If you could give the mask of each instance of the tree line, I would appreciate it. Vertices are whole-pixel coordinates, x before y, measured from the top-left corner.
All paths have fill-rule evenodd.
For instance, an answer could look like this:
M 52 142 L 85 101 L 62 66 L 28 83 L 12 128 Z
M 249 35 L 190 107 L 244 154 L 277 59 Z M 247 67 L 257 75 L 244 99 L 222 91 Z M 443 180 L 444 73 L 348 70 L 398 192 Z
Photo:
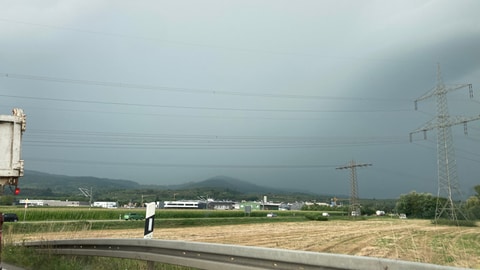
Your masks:
M 431 219 L 436 218 L 437 205 L 445 205 L 447 201 L 447 198 L 438 197 L 428 193 L 417 193 L 415 190 L 407 194 L 402 194 L 397 200 L 360 200 L 362 215 L 374 215 L 378 209 L 388 214 L 405 214 L 408 218 Z M 457 216 L 459 219 L 480 220 L 480 185 L 478 185 L 473 188 L 476 193 L 464 202 L 460 201 L 456 202 L 458 208 L 462 214 Z M 314 211 L 330 211 L 332 207 L 324 205 L 313 204 L 311 205 L 304 205 L 301 210 Z M 342 211 L 348 214 L 349 206 L 347 205 L 339 205 L 335 210 Z M 443 218 L 448 218 L 444 212 Z
M 134 202 L 140 205 L 143 198 L 150 200 L 160 201 L 165 200 L 204 198 L 213 198 L 221 200 L 262 200 L 263 195 L 259 194 L 246 194 L 229 189 L 215 188 L 198 188 L 185 190 L 127 189 L 94 193 L 94 200 L 113 201 L 117 201 L 120 205 Z M 447 198 L 440 198 L 429 193 L 419 193 L 413 191 L 407 194 L 403 194 L 397 199 L 382 200 L 368 199 L 364 199 L 360 200 L 363 215 L 374 215 L 377 210 L 381 210 L 386 213 L 401 214 L 405 214 L 410 218 L 433 219 L 435 216 L 437 204 L 444 205 Z M 464 202 L 458 202 L 458 207 L 464 215 L 458 218 L 464 217 L 470 220 L 480 220 L 480 184 L 473 188 L 476 193 Z M 44 190 L 25 189 L 30 194 L 30 198 L 37 197 L 49 199 L 85 200 L 85 198 L 79 195 L 75 196 L 66 196 L 61 198 L 48 188 Z M 312 194 L 272 194 L 267 194 L 269 200 L 275 201 L 290 202 L 311 201 Z M 0 205 L 11 205 L 15 203 L 16 197 L 6 192 L 0 198 Z M 301 210 L 318 211 L 326 211 L 333 210 L 328 206 L 313 205 L 305 206 Z M 329 202 L 329 196 L 322 196 L 314 199 L 319 202 Z M 348 203 L 335 210 L 348 212 Z
M 413 191 L 409 193 L 401 195 L 397 201 L 396 206 L 397 213 L 403 213 L 412 218 L 432 219 L 436 217 L 437 205 L 445 205 L 447 199 L 435 196 L 429 193 L 418 193 Z M 468 198 L 465 202 L 458 201 L 456 205 L 463 215 L 458 215 L 458 219 L 463 219 L 476 220 L 480 219 L 480 185 L 478 185 L 473 188 L 476 193 Z

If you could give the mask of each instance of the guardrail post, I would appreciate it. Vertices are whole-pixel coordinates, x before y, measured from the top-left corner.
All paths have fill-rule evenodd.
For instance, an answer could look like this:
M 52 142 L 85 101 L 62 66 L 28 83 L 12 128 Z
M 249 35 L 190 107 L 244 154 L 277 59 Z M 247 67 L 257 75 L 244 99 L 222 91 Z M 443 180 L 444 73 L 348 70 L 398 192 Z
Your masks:
M 155 262 L 151 261 L 147 261 L 147 270 L 153 270 L 155 269 L 154 265 L 155 267 Z
M 144 233 L 144 238 L 149 239 L 153 238 L 154 225 L 155 213 L 155 202 L 150 202 L 152 203 L 146 203 L 146 213 Z

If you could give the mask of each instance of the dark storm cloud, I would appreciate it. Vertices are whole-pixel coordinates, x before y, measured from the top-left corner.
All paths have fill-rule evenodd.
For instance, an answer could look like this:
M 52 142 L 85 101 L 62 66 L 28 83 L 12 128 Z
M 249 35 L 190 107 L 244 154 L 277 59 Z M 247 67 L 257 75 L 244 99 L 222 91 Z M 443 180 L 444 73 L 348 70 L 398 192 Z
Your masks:
M 348 173 L 334 169 L 353 160 L 374 164 L 359 171 L 360 197 L 394 197 L 410 191 L 436 192 L 435 132 L 429 133 L 429 140 L 409 142 L 407 134 L 435 115 L 433 102 L 422 104 L 421 111 L 414 111 L 413 101 L 435 86 L 436 66 L 440 62 L 446 83 L 473 83 L 475 90 L 480 88 L 480 60 L 478 56 L 480 21 L 475 14 L 479 6 L 478 1 L 305 1 L 300 4 L 287 1 L 250 1 L 234 2 L 212 1 L 146 1 L 142 6 L 125 1 L 51 1 L 33 2 L 3 1 L 0 13 L 1 54 L 0 71 L 0 105 L 5 115 L 14 107 L 22 107 L 28 114 L 28 129 L 25 135 L 24 157 L 28 169 L 54 173 L 130 179 L 145 183 L 169 184 L 200 180 L 217 175 L 226 175 L 264 185 L 337 194 L 349 194 Z M 461 186 L 466 190 L 474 185 L 480 156 L 458 151 Z M 454 137 L 459 149 L 471 148 L 479 134 L 478 123 L 472 123 L 469 137 Z M 465 108 L 460 114 L 478 115 L 478 106 L 465 106 L 454 98 L 452 109 Z

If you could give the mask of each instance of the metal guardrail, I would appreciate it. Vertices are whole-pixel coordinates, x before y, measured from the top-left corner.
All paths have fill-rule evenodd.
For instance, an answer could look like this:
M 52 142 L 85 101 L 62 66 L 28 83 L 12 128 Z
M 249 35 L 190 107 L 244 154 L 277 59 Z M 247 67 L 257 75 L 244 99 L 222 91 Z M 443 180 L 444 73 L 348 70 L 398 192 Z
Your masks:
M 178 265 L 202 269 L 222 270 L 227 269 L 237 270 L 274 269 L 291 270 L 295 269 L 302 270 L 314 269 L 327 270 L 402 270 L 406 269 L 427 270 L 451 270 L 466 269 L 431 264 L 358 256 L 357 256 L 267 248 L 207 243 L 166 240 L 140 239 L 77 239 L 72 240 L 35 241 L 21 243 L 25 246 L 56 254 L 90 256 L 113 257 L 148 261 L 148 269 L 153 269 L 156 262 Z

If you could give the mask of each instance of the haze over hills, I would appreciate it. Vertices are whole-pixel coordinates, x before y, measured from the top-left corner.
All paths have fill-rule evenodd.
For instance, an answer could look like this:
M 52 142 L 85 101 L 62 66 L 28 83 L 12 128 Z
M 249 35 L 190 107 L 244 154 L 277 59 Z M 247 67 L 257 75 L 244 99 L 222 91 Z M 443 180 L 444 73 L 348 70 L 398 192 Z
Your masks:
M 280 189 L 269 187 L 261 186 L 242 180 L 230 177 L 224 176 L 216 176 L 197 182 L 191 182 L 183 184 L 171 186 L 167 186 L 168 188 L 173 189 L 179 189 L 202 188 L 209 187 L 222 188 L 229 189 L 244 193 L 256 193 L 260 192 L 277 193 L 284 193 L 289 191 L 285 189 Z
M 146 189 L 179 190 L 205 188 L 216 188 L 227 189 L 242 193 L 276 193 L 280 194 L 300 192 L 307 193 L 312 192 L 301 191 L 297 191 L 261 186 L 246 181 L 225 176 L 217 176 L 197 182 L 192 182 L 176 185 L 169 185 L 165 186 L 159 185 L 142 185 L 134 181 L 128 180 L 101 178 L 86 176 L 71 176 L 51 174 L 37 171 L 33 171 L 27 170 L 20 181 L 20 188 L 25 191 L 34 190 L 48 190 L 53 194 L 58 193 L 62 194 L 77 193 L 79 188 L 91 188 L 97 191 L 119 190 L 126 189 L 133 190 Z
M 88 176 L 71 176 L 51 174 L 42 172 L 26 170 L 24 175 L 20 180 L 20 187 L 24 189 L 49 189 L 55 192 L 61 193 L 74 191 L 78 191 L 78 188 L 89 188 L 91 187 L 97 190 L 118 189 L 136 189 L 141 188 L 141 185 L 133 181 L 92 177 Z

